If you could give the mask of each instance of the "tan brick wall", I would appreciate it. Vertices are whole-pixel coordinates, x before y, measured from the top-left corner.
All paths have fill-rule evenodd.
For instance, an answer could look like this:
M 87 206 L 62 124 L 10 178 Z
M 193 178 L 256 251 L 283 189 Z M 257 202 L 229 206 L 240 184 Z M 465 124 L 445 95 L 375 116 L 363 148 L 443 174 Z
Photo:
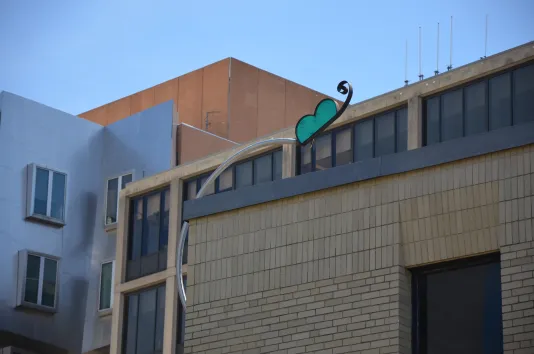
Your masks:
M 534 148 L 530 146 L 479 157 L 395 176 L 363 182 L 203 218 L 192 220 L 189 239 L 188 306 L 186 329 L 186 353 L 271 352 L 294 353 L 319 351 L 329 353 L 353 352 L 372 353 L 410 353 L 411 298 L 409 267 L 501 250 L 504 342 L 507 353 L 528 353 L 534 349 L 533 307 L 534 303 L 532 211 L 534 200 Z

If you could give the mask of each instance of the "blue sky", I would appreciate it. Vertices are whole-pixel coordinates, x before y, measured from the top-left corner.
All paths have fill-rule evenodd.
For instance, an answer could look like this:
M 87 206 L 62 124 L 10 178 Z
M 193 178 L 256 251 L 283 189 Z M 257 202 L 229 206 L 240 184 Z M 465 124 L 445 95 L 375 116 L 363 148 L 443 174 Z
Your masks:
M 372 97 L 402 86 L 404 79 L 405 41 L 409 41 L 409 80 L 416 81 L 418 73 L 418 26 L 423 30 L 422 63 L 424 76 L 432 75 L 436 65 L 436 40 L 437 22 L 441 23 L 440 70 L 445 72 L 449 56 L 449 16 L 454 15 L 453 67 L 459 66 L 479 59 L 484 53 L 485 15 L 489 15 L 488 55 L 534 40 L 534 0 L 448 0 L 363 1 L 273 0 L 266 1 L 244 0 L 173 0 L 88 0 L 68 1 L 0 0 L 0 90 L 6 90 L 73 114 L 77 114 L 162 82 L 224 58 L 231 56 L 324 93 L 342 98 L 334 89 L 340 80 L 351 80 L 355 91 L 353 103 Z

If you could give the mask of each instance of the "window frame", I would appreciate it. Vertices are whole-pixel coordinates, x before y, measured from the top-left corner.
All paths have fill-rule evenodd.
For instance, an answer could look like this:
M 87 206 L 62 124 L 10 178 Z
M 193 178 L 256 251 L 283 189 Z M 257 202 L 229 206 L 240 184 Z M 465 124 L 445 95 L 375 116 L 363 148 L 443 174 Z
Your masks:
M 447 93 L 457 90 L 462 90 L 462 137 L 449 140 L 453 140 L 477 135 L 500 129 L 507 127 L 499 127 L 492 130 L 490 118 L 490 107 L 491 89 L 489 83 L 491 80 L 502 75 L 506 74 L 510 75 L 510 105 L 509 109 L 511 120 L 510 126 L 516 125 L 514 118 L 515 95 L 514 88 L 514 72 L 519 69 L 534 65 L 534 60 L 525 62 L 480 78 L 475 79 L 431 94 L 421 96 L 422 102 L 422 147 L 429 146 L 427 136 L 427 101 L 433 98 L 438 98 L 439 104 L 439 117 L 438 121 L 439 131 L 439 141 L 430 145 L 438 144 L 443 142 L 441 125 L 442 123 L 442 112 L 443 100 L 442 96 Z M 465 89 L 471 86 L 481 83 L 483 81 L 485 89 L 485 107 L 486 123 L 487 131 L 480 133 L 476 133 L 472 135 L 466 135 L 466 119 L 465 114 L 466 110 Z
M 16 307 L 23 307 L 30 308 L 46 312 L 53 313 L 57 312 L 59 300 L 59 289 L 60 285 L 59 281 L 60 265 L 61 261 L 59 257 L 52 255 L 26 249 L 18 251 L 18 265 L 17 288 Z M 28 256 L 40 257 L 38 292 L 37 304 L 25 300 L 26 280 L 26 276 L 28 261 Z M 44 272 L 44 266 L 45 258 L 56 262 L 56 277 L 55 281 L 54 304 L 52 307 L 42 304 L 42 295 Z
M 132 176 L 132 180 L 130 183 L 135 181 L 135 177 L 134 170 L 130 170 L 120 174 L 107 178 L 105 182 L 104 215 L 104 225 L 107 231 L 116 228 L 117 224 L 118 224 L 119 206 L 120 195 L 122 180 L 123 177 L 130 175 Z M 117 211 L 116 209 L 117 217 L 117 221 L 111 223 L 107 223 L 108 191 L 109 181 L 114 179 L 118 179 L 118 183 L 117 204 Z
M 114 293 L 115 263 L 115 259 L 107 260 L 100 263 L 99 281 L 98 294 L 98 302 L 97 307 L 99 315 L 105 315 L 110 314 L 113 308 Z M 102 277 L 103 265 L 112 263 L 111 285 L 110 302 L 110 308 L 101 308 L 101 301 Z
M 167 281 L 162 281 L 135 291 L 129 292 L 124 296 L 123 320 L 122 323 L 121 336 L 122 352 L 126 354 L 127 346 L 128 334 L 129 312 L 129 301 L 131 301 L 131 296 L 137 296 L 137 307 L 136 314 L 137 312 L 135 327 L 136 325 L 136 333 L 140 327 L 139 320 L 140 297 L 142 293 L 148 292 L 154 290 L 156 291 L 154 309 L 155 307 L 154 320 L 154 333 L 157 329 L 158 301 L 158 292 L 160 288 L 164 288 L 163 292 L 165 296 L 165 303 L 166 300 Z M 163 338 L 165 331 L 165 320 L 163 317 Z M 138 340 L 137 335 L 135 339 L 136 345 L 135 352 L 137 352 L 137 344 Z M 153 346 L 155 346 L 155 337 Z M 155 354 L 156 353 L 155 348 L 153 348 Z
M 454 259 L 432 264 L 410 268 L 411 278 L 411 309 L 412 313 L 411 334 L 411 339 L 412 349 L 414 354 L 427 354 L 426 345 L 427 341 L 426 322 L 426 298 L 420 298 L 421 287 L 426 288 L 426 279 L 421 279 L 427 275 L 467 268 L 475 266 L 496 263 L 500 264 L 500 252 L 492 252 L 486 254 L 471 256 L 467 258 Z M 502 283 L 500 277 L 498 282 Z
M 166 270 L 167 266 L 168 247 L 169 235 L 167 235 L 167 244 L 162 248 L 161 242 L 163 235 L 163 225 L 165 210 L 165 196 L 168 190 L 170 196 L 170 184 L 156 190 L 130 198 L 129 203 L 128 223 L 126 263 L 126 281 L 130 281 Z M 142 255 L 142 246 L 144 237 L 146 237 L 147 227 L 147 205 L 148 199 L 155 195 L 159 195 L 159 222 L 158 245 L 158 251 L 148 254 Z M 133 258 L 133 248 L 134 240 L 132 236 L 134 232 L 134 227 L 136 207 L 139 199 L 143 199 L 142 208 L 141 238 L 140 242 L 141 248 L 139 258 Z M 131 275 L 129 269 L 129 265 L 145 261 L 151 256 L 157 255 L 158 258 L 155 272 L 142 273 L 142 264 L 139 264 L 139 275 Z M 160 268 L 161 257 L 165 256 L 165 265 Z
M 66 225 L 67 215 L 67 209 L 68 181 L 69 181 L 67 172 L 58 169 L 35 163 L 31 163 L 27 165 L 27 214 L 25 218 L 39 221 L 56 226 L 62 227 Z M 35 213 L 35 194 L 37 171 L 38 168 L 48 171 L 49 176 L 48 180 L 47 201 L 47 210 L 45 215 Z M 62 174 L 65 178 L 63 206 L 63 219 L 60 219 L 50 216 L 53 190 L 53 183 L 54 173 Z
M 397 153 L 398 114 L 397 112 L 408 108 L 406 102 L 397 106 L 382 112 L 377 113 L 337 127 L 323 132 L 320 136 L 331 134 L 331 157 L 332 165 L 330 168 L 338 167 L 337 162 L 337 146 L 336 135 L 345 130 L 350 130 L 351 140 L 351 153 L 352 161 L 346 164 L 338 166 L 348 165 L 352 163 L 356 163 L 364 160 L 356 161 L 355 156 L 356 156 L 355 143 L 355 132 L 356 126 L 360 123 L 368 121 L 372 121 L 372 128 L 373 142 L 372 146 L 373 154 L 372 158 L 376 158 L 376 124 L 375 119 L 393 112 L 394 145 L 395 153 Z M 311 147 L 311 170 L 309 173 L 317 172 L 316 163 L 316 148 L 314 143 Z M 301 175 L 301 151 L 305 146 L 299 146 L 297 150 L 296 158 L 298 175 Z M 309 142 L 305 147 L 308 148 Z
M 250 187 L 268 182 L 263 182 L 258 184 L 254 184 L 256 170 L 254 161 L 267 155 L 271 155 L 271 182 L 275 180 L 274 171 L 275 161 L 274 154 L 279 151 L 283 153 L 282 147 L 276 149 L 267 151 L 247 158 L 242 160 L 237 161 L 228 167 L 227 169 L 232 169 L 232 187 L 222 190 L 220 189 L 219 180 L 219 176 L 214 182 L 215 186 L 213 194 L 223 193 L 228 191 L 237 190 L 236 185 L 236 166 L 244 163 L 251 162 L 252 164 L 252 185 L 246 187 Z M 198 194 L 202 186 L 200 182 L 204 177 L 211 175 L 214 171 L 213 169 L 212 171 L 206 172 L 187 179 L 184 182 L 184 201 L 193 200 L 189 198 L 189 183 L 196 182 L 196 193 Z M 282 165 L 283 163 L 283 155 L 282 157 Z

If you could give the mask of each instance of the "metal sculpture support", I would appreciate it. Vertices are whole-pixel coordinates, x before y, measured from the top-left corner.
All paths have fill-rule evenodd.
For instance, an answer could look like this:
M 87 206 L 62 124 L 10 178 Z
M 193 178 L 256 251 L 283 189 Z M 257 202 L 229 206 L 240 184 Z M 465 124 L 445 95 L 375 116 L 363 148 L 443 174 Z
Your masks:
M 196 199 L 203 197 L 208 186 L 234 162 L 243 155 L 261 147 L 276 145 L 304 145 L 309 142 L 313 142 L 316 137 L 338 118 L 339 118 L 348 106 L 352 97 L 353 92 L 351 84 L 346 81 L 341 81 L 337 87 L 338 92 L 348 96 L 340 108 L 338 103 L 331 99 L 324 99 L 317 105 L 314 115 L 306 115 L 301 118 L 296 125 L 295 130 L 296 138 L 274 138 L 256 142 L 244 147 L 232 155 L 219 166 L 209 177 L 202 186 L 196 196 Z M 182 274 L 182 266 L 184 246 L 190 224 L 184 220 L 178 244 L 176 269 L 177 267 L 178 285 L 178 291 L 181 303 L 184 309 L 186 308 L 186 297 Z
M 297 143 L 297 140 L 293 138 L 275 138 L 271 139 L 255 142 L 241 149 L 232 155 L 215 170 L 204 183 L 197 194 L 195 199 L 203 197 L 205 193 L 207 186 L 214 182 L 217 177 L 224 172 L 224 170 L 228 167 L 241 156 L 254 150 L 261 147 L 275 145 L 293 145 Z M 179 240 L 177 254 L 177 264 L 176 266 L 178 275 L 182 274 L 183 251 L 187 234 L 189 227 L 189 223 L 184 220 Z M 186 296 L 183 281 L 183 277 L 180 276 L 178 283 L 178 291 L 181 302 L 184 309 L 186 308 Z

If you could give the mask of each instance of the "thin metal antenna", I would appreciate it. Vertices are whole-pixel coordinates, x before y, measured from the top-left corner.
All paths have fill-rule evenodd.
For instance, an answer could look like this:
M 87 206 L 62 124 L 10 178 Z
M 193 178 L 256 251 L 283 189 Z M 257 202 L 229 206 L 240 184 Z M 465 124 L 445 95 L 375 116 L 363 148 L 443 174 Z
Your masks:
M 436 69 L 434 72 L 435 75 L 438 75 L 439 73 L 439 45 L 440 29 L 440 25 L 438 21 L 437 26 L 437 52 L 436 65 Z
M 423 80 L 424 76 L 422 73 L 421 56 L 421 26 L 419 26 L 419 80 Z
M 407 80 L 408 74 L 408 40 L 406 40 L 405 53 L 405 81 L 404 79 L 405 86 L 407 86 L 409 82 L 408 78 Z
M 487 55 L 487 48 L 488 30 L 488 15 L 486 14 L 485 31 L 485 41 L 484 56 L 480 59 L 485 59 Z
M 452 62 L 453 44 L 453 16 L 451 16 L 450 21 L 450 62 L 448 67 L 447 65 L 447 70 L 451 70 L 452 68 Z

